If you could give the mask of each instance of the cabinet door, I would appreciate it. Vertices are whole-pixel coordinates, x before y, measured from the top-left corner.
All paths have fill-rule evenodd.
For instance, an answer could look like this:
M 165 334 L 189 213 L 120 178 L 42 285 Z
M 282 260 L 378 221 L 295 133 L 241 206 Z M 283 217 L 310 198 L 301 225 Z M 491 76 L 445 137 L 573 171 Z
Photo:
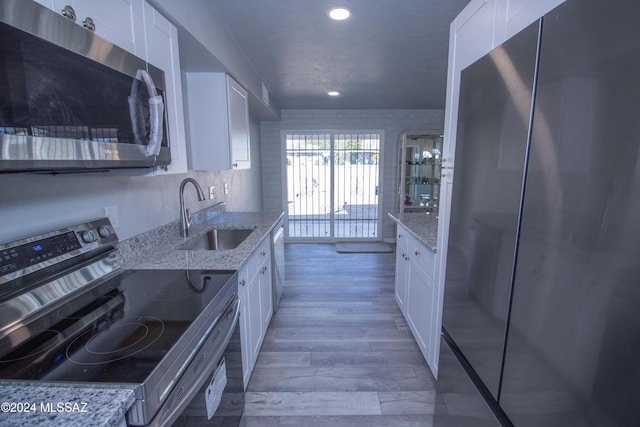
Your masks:
M 259 276 L 260 283 L 261 303 L 262 333 L 261 341 L 263 340 L 273 313 L 272 294 L 271 258 L 269 252 L 260 269 Z
M 408 280 L 408 284 L 406 306 L 406 316 L 409 326 L 424 357 L 430 366 L 433 362 L 430 350 L 433 302 L 433 295 L 434 285 L 433 281 L 420 267 L 412 258 L 409 262 Z
M 250 139 L 247 91 L 234 80 L 227 75 L 227 87 L 229 120 L 229 136 L 232 154 L 232 165 L 233 169 L 245 169 L 250 168 Z
M 261 298 L 259 274 L 256 274 L 249 284 L 248 295 L 248 306 L 250 326 L 251 361 L 251 371 L 253 368 L 257 359 L 262 341 L 263 328 L 262 327 Z
M 408 266 L 407 257 L 407 249 L 406 245 L 407 233 L 399 224 L 397 230 L 396 268 L 395 283 L 395 297 L 400 309 L 403 314 L 406 314 L 406 309 L 405 305 L 407 288 L 407 270 Z
M 171 173 L 187 173 L 186 143 L 183 102 L 177 29 L 163 16 L 145 2 L 143 5 L 144 19 L 145 48 L 143 53 L 138 53 L 148 61 L 165 72 L 166 116 L 168 120 L 169 140 L 171 152 L 171 163 L 165 172 L 157 167 L 156 174 Z
M 240 312 L 239 316 L 241 340 L 241 351 L 242 361 L 243 381 L 244 389 L 246 390 L 251 374 L 253 367 L 252 359 L 253 361 L 251 340 L 250 323 L 249 297 L 248 292 L 244 292 L 240 297 L 239 302 L 239 308 Z
M 248 106 L 247 91 L 230 77 L 222 73 L 186 73 L 188 106 L 188 119 L 190 135 L 188 144 L 189 162 L 189 170 L 214 170 L 241 169 L 250 167 L 250 144 Z
M 59 13 L 64 9 L 65 5 L 69 5 L 73 7 L 76 13 L 76 23 L 82 25 L 86 18 L 90 17 L 94 22 L 96 34 L 112 42 L 118 46 L 132 53 L 139 54 L 143 42 L 136 37 L 135 27 L 142 22 L 142 0 L 112 0 L 108 1 L 100 0 L 52 0 L 54 10 Z

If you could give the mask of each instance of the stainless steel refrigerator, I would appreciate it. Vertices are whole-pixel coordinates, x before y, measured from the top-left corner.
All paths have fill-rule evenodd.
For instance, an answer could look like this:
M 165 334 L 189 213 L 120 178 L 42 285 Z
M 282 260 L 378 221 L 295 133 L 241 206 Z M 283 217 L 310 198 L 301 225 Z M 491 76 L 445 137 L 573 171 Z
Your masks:
M 632 0 L 569 0 L 462 72 L 459 116 L 444 299 L 443 334 L 435 425 L 606 426 L 640 426 L 640 26 L 635 22 L 640 15 L 640 3 Z

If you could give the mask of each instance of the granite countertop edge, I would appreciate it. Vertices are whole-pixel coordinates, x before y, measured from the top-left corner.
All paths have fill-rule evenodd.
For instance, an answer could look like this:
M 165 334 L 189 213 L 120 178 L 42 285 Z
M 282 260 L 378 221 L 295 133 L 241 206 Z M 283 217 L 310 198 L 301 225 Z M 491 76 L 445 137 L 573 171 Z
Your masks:
M 422 212 L 418 213 L 402 213 L 388 212 L 388 216 L 397 223 L 406 227 L 409 232 L 416 238 L 435 253 L 436 251 L 438 240 L 438 218 L 436 214 L 426 214 Z

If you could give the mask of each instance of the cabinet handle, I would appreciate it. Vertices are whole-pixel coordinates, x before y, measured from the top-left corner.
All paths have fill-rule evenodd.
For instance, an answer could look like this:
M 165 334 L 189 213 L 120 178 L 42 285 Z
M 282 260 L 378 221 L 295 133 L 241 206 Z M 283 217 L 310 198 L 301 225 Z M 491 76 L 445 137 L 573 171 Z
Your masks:
M 239 167 L 238 166 L 238 163 L 236 163 L 238 162 L 234 163 L 231 165 L 235 168 Z
M 76 20 L 76 15 L 75 11 L 72 6 L 68 5 L 66 5 L 61 12 L 62 15 L 67 18 L 73 22 L 77 21 Z
M 263 250 L 261 253 L 261 256 L 265 256 L 266 254 L 265 250 L 264 252 Z
M 82 21 L 82 23 L 83 27 L 90 31 L 95 32 L 95 24 L 91 17 L 86 17 L 84 21 Z
M 245 279 L 241 279 L 243 280 L 240 280 L 239 284 L 242 286 L 245 286 L 246 284 L 246 283 Z
M 421 255 L 420 254 L 420 253 L 417 249 L 415 252 L 416 257 L 417 256 Z
M 401 234 L 400 234 L 399 233 L 398 238 L 401 238 L 405 236 Z

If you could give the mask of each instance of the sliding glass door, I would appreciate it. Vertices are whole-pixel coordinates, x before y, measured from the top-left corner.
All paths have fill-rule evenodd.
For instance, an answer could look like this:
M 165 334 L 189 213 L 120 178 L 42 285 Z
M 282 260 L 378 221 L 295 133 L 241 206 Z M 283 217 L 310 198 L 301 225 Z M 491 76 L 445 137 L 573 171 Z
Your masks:
M 286 181 L 286 210 L 288 214 L 288 238 L 293 239 L 320 240 L 358 240 L 362 239 L 377 240 L 379 235 L 379 177 L 381 132 L 289 132 L 284 134 L 285 143 Z

